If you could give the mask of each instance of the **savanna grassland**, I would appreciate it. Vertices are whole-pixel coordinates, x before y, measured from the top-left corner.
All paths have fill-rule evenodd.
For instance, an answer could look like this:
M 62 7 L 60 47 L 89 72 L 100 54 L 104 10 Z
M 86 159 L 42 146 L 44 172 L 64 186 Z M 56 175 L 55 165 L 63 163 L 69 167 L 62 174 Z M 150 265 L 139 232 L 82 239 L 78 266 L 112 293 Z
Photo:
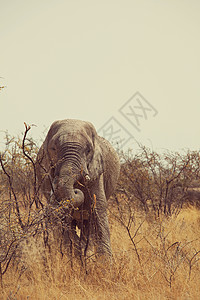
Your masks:
M 111 216 L 110 218 L 113 255 L 113 261 L 111 265 L 105 262 L 88 262 L 87 269 L 87 275 L 80 263 L 76 262 L 71 266 L 67 257 L 62 257 L 60 253 L 56 250 L 50 255 L 46 249 L 38 242 L 32 241 L 28 247 L 24 250 L 27 263 L 27 269 L 23 271 L 16 270 L 16 266 L 11 266 L 4 276 L 3 283 L 3 288 L 1 294 L 2 299 L 199 299 L 200 291 L 200 281 L 199 256 L 197 253 L 200 248 L 199 240 L 200 230 L 200 223 L 199 212 L 194 209 L 188 209 L 182 211 L 177 218 L 166 218 L 148 221 L 145 221 L 138 232 L 135 241 L 140 258 L 139 263 L 135 250 L 125 229 L 118 224 Z M 133 229 L 133 235 L 135 232 L 134 228 L 138 228 L 143 220 L 142 216 L 138 216 L 137 221 Z
M 47 217 L 46 204 L 40 192 L 35 175 L 35 159 L 38 147 L 28 135 L 29 128 L 26 124 L 26 130 L 23 139 L 6 136 L 6 150 L 1 154 L 0 183 L 0 276 L 1 285 L 0 299 L 143 299 L 178 299 L 182 300 L 199 299 L 200 295 L 200 222 L 200 170 L 199 166 L 200 160 L 199 152 L 189 151 L 183 154 L 173 153 L 158 154 L 144 147 L 140 146 L 134 156 L 130 153 L 120 154 L 122 162 L 121 173 L 116 192 L 110 200 L 108 208 L 113 256 L 111 263 L 106 257 L 96 258 L 91 250 L 80 258 L 69 256 L 61 246 L 62 236 L 56 240 L 52 234 L 52 225 Z M 52 212 L 58 219 L 62 210 L 61 206 Z

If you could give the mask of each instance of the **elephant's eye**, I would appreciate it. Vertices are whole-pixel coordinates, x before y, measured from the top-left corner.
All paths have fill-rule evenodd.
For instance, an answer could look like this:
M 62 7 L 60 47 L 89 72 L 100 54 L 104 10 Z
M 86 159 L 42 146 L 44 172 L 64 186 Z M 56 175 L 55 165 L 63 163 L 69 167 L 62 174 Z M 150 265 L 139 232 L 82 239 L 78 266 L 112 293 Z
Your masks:
M 89 154 L 91 150 L 89 144 L 86 149 L 86 155 L 88 155 Z

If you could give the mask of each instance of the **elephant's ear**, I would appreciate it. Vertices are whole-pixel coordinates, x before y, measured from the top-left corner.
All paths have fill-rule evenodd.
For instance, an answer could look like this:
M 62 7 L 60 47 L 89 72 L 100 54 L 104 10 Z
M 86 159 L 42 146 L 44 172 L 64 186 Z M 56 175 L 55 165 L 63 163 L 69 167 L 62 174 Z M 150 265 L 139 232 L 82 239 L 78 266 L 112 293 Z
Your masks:
M 37 163 L 40 167 L 41 172 L 47 174 L 49 173 L 51 169 L 53 164 L 52 161 L 49 151 L 49 144 L 52 138 L 57 130 L 57 125 L 58 121 L 55 121 L 51 126 L 43 143 L 38 153 L 37 158 Z
M 42 145 L 40 149 L 39 150 L 36 161 L 38 172 L 39 170 L 41 174 L 42 173 L 48 172 L 49 167 L 50 163 L 49 158 L 47 154 L 46 147 L 46 140 Z
M 97 179 L 104 171 L 104 167 L 102 151 L 97 137 L 97 134 L 93 134 L 93 138 L 94 152 L 92 159 L 88 165 L 88 169 L 90 178 L 93 180 Z
M 44 142 L 42 146 L 43 150 L 43 161 L 44 165 L 49 167 L 49 168 L 53 166 L 56 162 L 56 160 L 52 154 L 52 152 L 50 156 L 50 146 L 55 135 L 58 131 L 61 125 L 61 121 L 55 121 L 51 126 L 48 132 Z
M 36 174 L 39 181 L 42 182 L 44 174 L 44 165 L 46 165 L 46 158 L 44 150 L 44 143 L 40 148 L 38 154 L 37 153 L 36 164 Z

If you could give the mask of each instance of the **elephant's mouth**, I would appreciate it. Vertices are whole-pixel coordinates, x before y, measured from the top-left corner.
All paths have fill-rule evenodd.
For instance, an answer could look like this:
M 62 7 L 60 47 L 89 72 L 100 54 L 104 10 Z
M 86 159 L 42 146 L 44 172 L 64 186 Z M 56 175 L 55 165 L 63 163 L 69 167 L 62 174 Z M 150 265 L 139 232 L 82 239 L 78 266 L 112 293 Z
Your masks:
M 90 181 L 85 179 L 86 178 L 82 177 L 78 180 L 76 180 L 76 182 L 74 184 L 73 188 L 75 189 L 82 190 L 80 191 L 84 194 L 84 198 L 87 199 L 89 191 L 89 185 Z

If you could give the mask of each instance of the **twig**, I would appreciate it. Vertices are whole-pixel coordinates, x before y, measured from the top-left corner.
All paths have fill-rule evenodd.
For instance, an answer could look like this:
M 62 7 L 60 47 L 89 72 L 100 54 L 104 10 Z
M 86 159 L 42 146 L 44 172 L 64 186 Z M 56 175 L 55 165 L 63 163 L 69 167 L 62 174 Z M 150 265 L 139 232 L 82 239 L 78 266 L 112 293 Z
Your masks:
M 7 177 L 9 182 L 9 187 L 10 185 L 11 192 L 14 198 L 16 207 L 17 215 L 19 223 L 22 229 L 24 229 L 24 225 L 22 221 L 20 211 L 18 202 L 17 197 L 12 184 L 12 179 L 11 177 L 6 170 L 3 162 L 2 156 L 0 154 L 0 164 L 4 173 Z
M 38 201 L 43 208 L 43 206 L 41 202 L 40 202 L 38 198 L 37 187 L 37 182 L 36 167 L 35 163 L 30 155 L 26 152 L 25 147 L 25 145 L 26 137 L 31 128 L 31 126 L 26 124 L 24 121 L 25 128 L 25 132 L 23 137 L 22 146 L 23 153 L 29 160 L 32 164 L 34 172 L 34 182 L 33 186 L 34 190 L 34 201 L 37 209 L 39 208 Z

